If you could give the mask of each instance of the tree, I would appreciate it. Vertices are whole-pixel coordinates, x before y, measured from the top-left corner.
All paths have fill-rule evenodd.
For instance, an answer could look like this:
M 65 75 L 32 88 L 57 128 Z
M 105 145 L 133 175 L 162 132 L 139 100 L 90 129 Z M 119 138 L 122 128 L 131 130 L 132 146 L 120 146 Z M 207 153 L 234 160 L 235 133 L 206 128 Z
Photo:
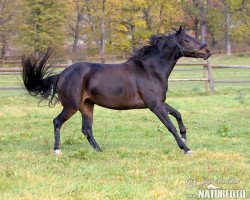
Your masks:
M 146 3 L 142 0 L 136 0 L 134 1 L 123 1 L 121 7 L 121 19 L 120 23 L 125 27 L 126 33 L 127 34 L 128 34 L 131 39 L 131 46 L 133 50 L 136 46 L 145 35 L 146 26 L 146 22 L 143 19 L 142 9 L 145 4 L 143 3 Z
M 206 14 L 207 30 L 211 35 L 211 44 L 213 48 L 216 48 L 216 46 L 219 40 L 222 40 L 224 36 L 224 28 L 225 24 L 224 20 L 224 16 L 220 9 L 221 8 L 219 8 L 215 6 L 217 5 L 212 2 L 211 1 L 208 5 Z
M 15 35 L 15 28 L 19 22 L 20 15 L 21 1 L 22 0 L 0 0 L 0 58 L 3 59 L 7 56 L 6 55 L 8 48 L 9 43 L 14 35 Z
M 249 4 L 244 12 L 236 12 L 232 17 L 232 24 L 233 28 L 232 33 L 232 40 L 239 43 L 242 42 L 246 41 L 250 39 L 250 13 L 250 2 Z
M 158 34 L 161 33 L 165 33 L 170 30 L 175 26 L 179 26 L 184 16 L 184 13 L 182 9 L 181 8 L 181 3 L 177 2 L 179 1 L 171 0 L 167 1 L 163 0 L 157 0 L 157 5 L 156 14 L 154 20 L 155 25 L 154 28 Z
M 73 43 L 72 52 L 76 54 L 78 49 L 77 49 L 80 36 L 81 30 L 81 23 L 83 20 L 83 3 L 79 0 L 75 0 L 75 15 L 75 19 L 73 19 L 73 23 L 72 27 L 70 23 L 70 25 L 73 37 Z
M 205 8 L 205 0 L 201 0 L 200 3 L 200 7 L 199 5 L 200 11 L 200 18 L 201 34 L 201 42 L 204 43 L 206 42 L 206 15 L 205 11 L 206 13 Z
M 201 42 L 204 43 L 206 42 L 207 21 L 206 18 L 207 18 L 207 14 L 209 1 L 207 0 L 193 0 L 191 1 L 189 0 L 184 3 L 183 8 L 187 13 L 187 18 L 185 19 L 190 21 L 186 21 L 187 23 L 191 25 L 191 27 L 194 31 L 196 38 L 199 38 L 200 35 L 201 39 Z M 191 20 L 190 18 L 189 16 L 191 16 Z
M 196 38 L 199 38 L 200 34 L 200 20 L 201 22 L 200 16 L 201 18 L 200 12 L 200 8 L 199 10 L 200 4 L 199 0 L 187 0 L 183 2 L 182 3 L 182 9 L 185 13 L 185 15 L 183 19 L 183 23 L 188 25 L 189 27 L 189 29 L 193 30 Z
M 222 7 L 225 17 L 225 37 L 226 53 L 227 55 L 231 55 L 231 48 L 232 26 L 232 17 L 240 11 L 240 12 L 244 12 L 245 9 L 246 11 L 246 6 L 249 5 L 249 1 L 247 0 L 237 0 L 233 1 L 229 0 L 221 0 L 223 5 L 223 7 Z
M 228 0 L 186 0 L 183 4 L 183 9 L 186 13 L 185 23 L 188 23 L 195 32 L 196 37 L 202 36 L 201 37 L 202 42 L 205 42 L 205 34 L 207 27 L 212 39 L 212 45 L 214 48 L 218 40 L 222 40 L 222 36 L 224 33 L 226 54 L 231 56 L 231 40 L 237 41 L 241 41 L 246 40 L 249 24 L 249 15 L 246 13 L 249 13 L 248 6 L 246 6 L 250 4 L 248 0 L 234 0 L 236 1 Z
M 101 16 L 101 31 L 100 46 L 100 55 L 103 63 L 104 61 L 105 63 L 106 58 L 105 57 L 105 53 L 106 39 L 106 35 L 105 20 L 105 16 L 106 0 L 102 0 Z
M 105 62 L 105 57 L 106 57 L 105 53 L 106 49 L 106 23 L 105 19 L 106 15 L 106 0 L 99 0 L 94 2 L 90 0 L 84 0 L 84 5 L 82 11 L 83 20 L 84 20 L 86 24 L 90 27 L 92 34 L 90 35 L 91 34 L 87 35 L 94 40 L 98 49 L 100 57 L 102 62 Z
M 66 28 L 65 24 L 66 24 L 70 14 L 72 14 L 72 2 L 69 0 L 55 1 L 57 0 L 25 0 L 26 8 L 22 11 L 25 18 L 23 22 L 20 27 L 19 40 L 24 47 L 35 53 L 38 53 L 49 47 L 51 47 L 56 51 L 60 52 L 66 40 Z
M 22 53 L 29 51 L 37 53 L 49 47 L 53 47 L 57 52 L 61 52 L 66 48 L 70 47 L 72 53 L 83 53 L 78 51 L 81 43 L 86 50 L 84 53 L 99 54 L 102 62 L 104 62 L 106 53 L 127 52 L 131 52 L 132 49 L 145 44 L 151 34 L 164 34 L 170 31 L 172 27 L 178 26 L 181 24 L 187 24 L 189 30 L 193 30 L 197 38 L 200 37 L 203 43 L 207 38 L 215 48 L 219 40 L 225 42 L 228 55 L 231 51 L 231 41 L 238 42 L 249 41 L 250 23 L 250 0 L 185 0 L 181 1 L 171 0 L 130 0 L 126 1 L 120 0 L 63 0 L 59 1 L 55 0 L 0 0 L 0 58 L 5 57 L 8 47 L 15 49 L 20 48 Z M 209 33 L 206 38 L 205 32 Z

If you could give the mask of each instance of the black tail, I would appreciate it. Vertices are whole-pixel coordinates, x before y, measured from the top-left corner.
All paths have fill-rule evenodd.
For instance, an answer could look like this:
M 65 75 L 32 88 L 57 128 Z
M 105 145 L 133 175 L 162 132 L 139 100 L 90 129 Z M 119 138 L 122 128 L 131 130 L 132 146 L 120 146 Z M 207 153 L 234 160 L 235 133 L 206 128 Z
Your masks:
M 57 98 L 55 97 L 56 91 L 56 86 L 59 75 L 57 75 L 53 74 L 53 70 L 51 70 L 51 65 L 48 65 L 48 60 L 52 54 L 52 50 L 49 48 L 46 52 L 36 57 L 34 56 L 27 56 L 23 57 L 22 62 L 23 72 L 22 77 L 24 85 L 31 96 L 38 96 L 42 98 L 43 99 L 49 100 L 49 106 L 53 105 L 57 102 Z M 56 98 L 56 102 L 52 100 Z

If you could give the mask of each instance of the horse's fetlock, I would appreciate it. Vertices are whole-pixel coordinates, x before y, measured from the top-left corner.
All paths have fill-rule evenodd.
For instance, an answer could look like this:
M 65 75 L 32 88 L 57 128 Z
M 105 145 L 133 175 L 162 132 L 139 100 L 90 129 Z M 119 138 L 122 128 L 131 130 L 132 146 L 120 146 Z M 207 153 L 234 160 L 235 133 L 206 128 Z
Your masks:
M 186 128 L 182 128 L 180 131 L 181 134 L 186 134 Z

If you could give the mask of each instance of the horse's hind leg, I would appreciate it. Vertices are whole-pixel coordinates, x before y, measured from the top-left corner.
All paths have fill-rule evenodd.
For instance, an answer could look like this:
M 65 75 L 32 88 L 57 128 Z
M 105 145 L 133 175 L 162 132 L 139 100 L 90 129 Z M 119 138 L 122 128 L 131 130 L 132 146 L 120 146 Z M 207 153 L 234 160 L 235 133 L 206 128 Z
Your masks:
M 175 109 L 169 105 L 165 103 L 165 105 L 167 112 L 168 112 L 173 116 L 176 118 L 179 128 L 181 136 L 182 136 L 182 139 L 185 143 L 187 139 L 186 136 L 186 129 L 182 120 L 181 114 Z
M 80 110 L 80 111 L 82 115 L 82 131 L 85 136 L 92 147 L 97 151 L 102 151 L 101 149 L 95 140 L 92 132 L 93 114 L 93 112 L 94 104 L 84 101 L 83 105 Z
M 53 120 L 54 128 L 54 135 L 55 139 L 54 146 L 54 150 L 55 154 L 60 154 L 61 152 L 60 135 L 60 131 L 61 127 L 65 121 L 67 121 L 74 113 L 75 115 L 76 109 L 68 108 L 66 108 L 64 107 L 60 114 Z

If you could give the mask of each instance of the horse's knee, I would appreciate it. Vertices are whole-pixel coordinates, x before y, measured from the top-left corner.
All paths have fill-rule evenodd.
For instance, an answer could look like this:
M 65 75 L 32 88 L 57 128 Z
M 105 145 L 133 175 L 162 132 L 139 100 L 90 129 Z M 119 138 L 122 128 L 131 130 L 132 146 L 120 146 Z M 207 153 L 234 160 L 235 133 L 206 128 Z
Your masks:
M 60 120 L 57 118 L 56 117 L 53 121 L 54 126 L 57 127 L 61 125 Z

